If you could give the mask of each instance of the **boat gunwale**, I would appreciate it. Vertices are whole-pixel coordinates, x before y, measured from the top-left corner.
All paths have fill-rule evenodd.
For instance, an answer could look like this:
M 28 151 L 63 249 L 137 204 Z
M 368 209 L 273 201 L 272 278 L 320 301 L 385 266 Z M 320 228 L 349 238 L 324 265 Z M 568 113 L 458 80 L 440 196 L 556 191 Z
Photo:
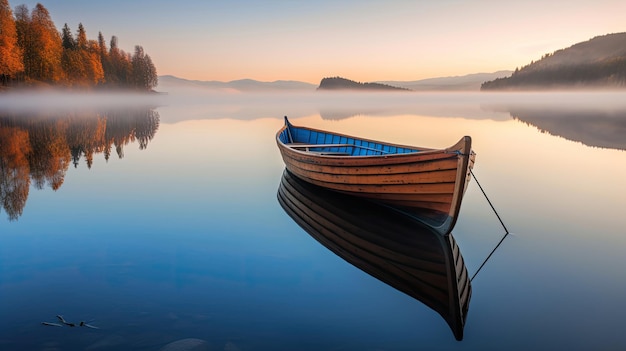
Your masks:
M 464 139 L 469 137 L 465 136 L 459 140 L 456 144 L 446 148 L 435 148 L 419 147 L 359 137 L 351 135 L 323 130 L 319 129 L 293 125 L 287 120 L 284 125 L 280 128 L 276 134 L 276 140 L 279 146 L 283 147 L 284 150 L 289 150 L 294 153 L 316 157 L 335 159 L 340 159 L 353 158 L 357 159 L 386 158 L 390 157 L 395 158 L 399 158 L 417 155 L 427 155 L 440 153 L 461 155 L 464 148 Z M 298 145 L 294 143 L 285 143 L 280 139 L 280 135 L 290 127 L 301 129 L 319 133 L 329 134 L 335 136 L 348 138 L 391 147 L 418 150 L 413 152 L 399 153 L 391 153 L 379 155 L 337 155 L 320 153 L 297 149 Z M 343 142 L 347 145 L 341 147 L 361 147 L 358 145 L 351 145 Z M 319 148 L 323 148 L 324 144 L 320 144 Z M 313 142 L 306 145 L 315 145 Z M 384 150 L 375 150 L 379 152 Z M 309 147 L 314 148 L 314 146 Z
M 298 150 L 298 144 L 284 143 L 280 138 L 280 134 L 289 127 L 285 124 L 276 134 L 276 141 L 279 147 L 285 152 L 312 158 L 319 158 L 331 160 L 341 160 L 352 159 L 356 160 L 387 159 L 395 160 L 419 156 L 420 158 L 439 154 L 452 156 L 464 155 L 463 150 L 464 138 L 470 138 L 466 136 L 460 139 L 459 142 L 447 148 L 439 149 L 425 148 L 421 148 L 417 151 L 401 153 L 391 153 L 379 155 L 342 155 L 333 154 L 333 150 L 327 153 L 302 150 Z M 361 138 L 345 134 L 333 133 L 333 134 L 341 137 L 345 137 L 386 146 L 410 149 L 416 149 L 416 147 L 407 145 L 397 144 Z M 297 128 L 330 134 L 330 132 L 304 127 L 295 127 Z M 359 145 L 347 145 L 341 147 L 359 147 Z M 405 161 L 408 163 L 414 161 Z M 323 149 L 323 146 L 318 147 Z M 375 150 L 380 152 L 381 150 Z M 314 148 L 314 146 L 309 147 Z

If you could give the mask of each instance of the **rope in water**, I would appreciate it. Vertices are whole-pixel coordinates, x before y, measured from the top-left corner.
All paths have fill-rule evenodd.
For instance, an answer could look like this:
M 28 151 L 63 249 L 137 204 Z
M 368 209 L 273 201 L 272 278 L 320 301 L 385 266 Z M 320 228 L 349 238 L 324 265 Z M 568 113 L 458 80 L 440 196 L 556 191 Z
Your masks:
M 470 168 L 470 173 L 476 182 L 479 188 L 492 209 L 494 213 L 500 222 L 505 231 L 505 234 L 483 262 L 478 269 L 474 274 L 470 280 L 471 282 L 480 271 L 489 259 L 494 253 L 504 240 L 510 233 L 493 205 L 486 194 L 486 193 L 478 181 L 471 169 Z

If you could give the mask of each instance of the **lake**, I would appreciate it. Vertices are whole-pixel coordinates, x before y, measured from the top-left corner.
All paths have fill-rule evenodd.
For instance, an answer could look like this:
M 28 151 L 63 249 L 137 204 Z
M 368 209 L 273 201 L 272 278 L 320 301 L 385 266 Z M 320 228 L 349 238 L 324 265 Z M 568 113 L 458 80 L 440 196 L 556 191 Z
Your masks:
M 626 291 L 624 264 L 626 216 L 626 96 L 620 92 L 487 94 L 469 93 L 337 94 L 310 93 L 236 94 L 185 91 L 150 97 L 26 96 L 0 97 L 0 315 L 0 350 L 159 350 L 178 340 L 179 349 L 235 350 L 592 350 L 626 350 L 623 322 Z M 274 139 L 285 114 L 295 124 L 397 143 L 437 148 L 450 146 L 464 135 L 471 135 L 477 160 L 453 235 L 471 277 L 506 233 L 480 189 L 480 184 L 510 233 L 471 282 L 472 295 L 460 342 L 437 310 L 363 271 L 322 244 L 293 219 L 277 199 L 285 168 Z M 365 211 L 362 220 L 353 220 L 353 225 L 368 227 Z

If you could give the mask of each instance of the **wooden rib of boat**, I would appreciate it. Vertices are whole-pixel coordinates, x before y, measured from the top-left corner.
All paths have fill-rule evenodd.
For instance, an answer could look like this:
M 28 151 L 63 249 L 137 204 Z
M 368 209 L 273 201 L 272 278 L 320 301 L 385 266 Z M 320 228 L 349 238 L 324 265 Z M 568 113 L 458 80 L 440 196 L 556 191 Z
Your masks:
M 421 302 L 439 314 L 448 324 L 457 340 L 462 340 L 465 323 L 471 297 L 471 284 L 462 255 L 452 235 L 442 236 L 431 227 L 412 217 L 380 204 L 329 190 L 301 180 L 285 170 L 280 183 L 277 196 L 279 202 L 288 215 L 317 241 L 346 261 L 379 280 Z
M 448 234 L 454 228 L 460 209 L 463 196 L 469 182 L 471 169 L 475 159 L 475 154 L 471 149 L 471 138 L 466 136 L 453 146 L 443 149 L 433 149 L 400 145 L 365 139 L 311 128 L 293 126 L 285 116 L 285 125 L 276 133 L 276 141 L 287 169 L 300 178 L 308 182 L 322 187 L 384 203 L 416 216 L 433 227 L 442 235 Z

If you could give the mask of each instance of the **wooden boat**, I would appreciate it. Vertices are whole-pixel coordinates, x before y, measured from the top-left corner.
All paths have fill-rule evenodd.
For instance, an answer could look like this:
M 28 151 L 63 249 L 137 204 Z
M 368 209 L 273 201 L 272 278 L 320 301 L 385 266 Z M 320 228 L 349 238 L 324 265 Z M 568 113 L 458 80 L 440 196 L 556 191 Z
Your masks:
M 464 328 L 472 292 L 470 279 L 461 253 L 452 235 L 443 236 L 430 227 L 412 217 L 380 204 L 329 190 L 303 181 L 285 170 L 280 183 L 277 196 L 279 202 L 288 215 L 317 241 L 349 263 L 381 281 L 421 302 L 439 314 L 448 324 L 457 340 L 462 340 Z
M 433 149 L 392 144 L 309 128 L 293 126 L 285 116 L 285 125 L 276 133 L 276 141 L 287 169 L 300 178 L 310 183 L 333 190 L 381 202 L 413 215 L 430 225 L 443 235 L 448 234 L 455 225 L 460 209 L 463 196 L 470 179 L 470 171 L 473 166 L 475 154 L 471 149 L 471 138 L 466 136 L 453 146 L 445 149 Z

